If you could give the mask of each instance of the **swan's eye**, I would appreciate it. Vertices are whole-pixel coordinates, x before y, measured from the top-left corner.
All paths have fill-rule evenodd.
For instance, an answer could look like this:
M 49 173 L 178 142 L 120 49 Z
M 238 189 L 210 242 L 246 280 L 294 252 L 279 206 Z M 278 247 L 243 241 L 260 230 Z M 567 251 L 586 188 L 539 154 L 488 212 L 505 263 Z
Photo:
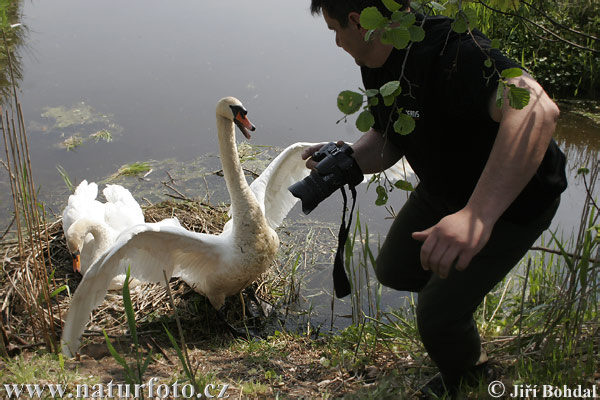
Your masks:
M 246 109 L 243 107 L 239 105 L 231 105 L 230 107 L 232 111 L 234 118 L 234 119 L 240 117 L 246 117 L 247 113 L 248 113 Z

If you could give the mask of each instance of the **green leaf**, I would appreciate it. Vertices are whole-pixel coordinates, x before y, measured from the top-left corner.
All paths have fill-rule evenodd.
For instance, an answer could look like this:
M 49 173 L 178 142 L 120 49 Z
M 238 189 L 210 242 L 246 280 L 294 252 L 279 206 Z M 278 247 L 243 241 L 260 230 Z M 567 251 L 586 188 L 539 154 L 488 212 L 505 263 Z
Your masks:
M 490 6 L 494 8 L 499 9 L 502 11 L 507 11 L 511 9 L 517 9 L 519 5 L 520 0 L 490 0 Z
M 435 2 L 430 2 L 429 4 L 433 10 L 438 11 L 445 11 L 446 9 L 446 7 L 439 3 Z
M 401 18 L 396 22 L 400 22 L 401 26 L 408 27 L 412 25 L 416 22 L 416 18 L 415 14 L 408 12 L 400 12 Z
M 381 29 L 387 24 L 387 20 L 375 6 L 363 9 L 360 15 L 360 24 L 363 28 L 368 29 Z
M 409 43 L 411 39 L 411 35 L 408 29 L 402 25 L 398 27 L 392 28 L 388 31 L 384 32 L 383 36 L 385 36 L 388 41 L 397 49 L 404 49 Z
M 501 74 L 502 78 L 507 79 L 513 78 L 517 77 L 522 76 L 523 72 L 522 69 L 518 68 L 510 68 L 502 71 Z
M 519 110 L 522 109 L 529 104 L 530 94 L 528 90 L 524 88 L 517 87 L 514 85 L 509 85 L 509 94 L 508 92 L 509 105 L 514 108 Z
M 394 185 L 396 188 L 407 191 L 413 191 L 414 189 L 413 185 L 409 182 L 404 180 L 400 180 L 396 182 L 395 181 Z
M 582 167 L 578 169 L 577 174 L 580 175 L 584 175 L 589 174 L 590 170 L 589 169 L 585 167 Z
M 166 326 L 163 323 L 163 327 L 166 332 L 169 339 L 172 345 L 175 349 L 177 356 L 178 357 L 186 375 L 190 380 L 195 385 L 194 376 L 189 368 L 188 364 L 182 351 L 175 339 Z
M 465 33 L 468 29 L 468 22 L 465 17 L 463 13 L 459 13 L 456 17 L 456 19 L 452 22 L 451 26 L 453 31 L 460 34 Z
M 347 90 L 343 91 L 338 95 L 337 102 L 338 109 L 343 113 L 347 115 L 352 114 L 356 112 L 361 108 L 363 101 L 363 95 L 359 93 Z
M 467 8 L 463 9 L 464 16 L 465 14 L 470 29 L 476 29 L 478 26 L 478 22 L 477 13 L 474 9 L 470 8 Z
M 500 80 L 498 84 L 496 95 L 496 107 L 498 108 L 502 108 L 503 103 L 504 99 L 504 94 L 505 88 L 506 86 L 504 82 Z
M 117 351 L 112 344 L 105 330 L 103 328 L 103 334 L 108 347 L 109 351 L 117 363 L 118 363 L 124 368 L 127 375 L 133 374 L 132 373 L 131 369 L 129 366 L 126 361 Z
M 402 5 L 393 0 L 382 0 L 383 3 L 388 10 L 392 12 L 399 10 L 402 6 Z
M 487 68 L 491 68 L 493 64 L 491 60 L 489 58 L 484 61 L 484 66 Z
M 369 106 L 377 106 L 379 103 L 379 98 L 377 97 L 371 97 L 369 100 Z
M 418 1 L 411 1 L 410 4 L 410 9 L 414 11 L 421 14 L 424 14 L 425 12 L 423 5 Z
M 376 191 L 378 197 L 375 202 L 376 205 L 381 206 L 386 204 L 388 199 L 388 195 L 386 190 L 383 186 L 379 185 L 381 186 L 377 186 Z
M 367 43 L 368 42 L 372 39 L 373 33 L 374 35 L 375 30 L 371 29 L 366 32 L 364 39 Z
M 501 43 L 499 39 L 494 39 L 491 41 L 490 48 L 495 49 L 499 49 L 501 47 Z
M 384 105 L 389 107 L 389 106 L 393 105 L 395 100 L 395 96 L 391 95 L 390 96 L 386 96 L 382 99 L 384 99 Z
M 125 310 L 128 324 L 133 343 L 136 348 L 138 347 L 138 338 L 136 328 L 135 314 L 134 312 L 130 294 L 129 286 L 130 270 L 130 266 L 128 266 L 126 273 L 126 277 L 123 286 L 122 290 L 123 300 Z
M 395 92 L 400 86 L 400 82 L 396 80 L 394 81 L 390 81 L 381 86 L 380 90 L 379 90 L 382 96 L 384 96 L 384 97 L 393 95 Z
M 365 95 L 368 97 L 373 97 L 379 94 L 379 90 L 377 89 L 368 89 L 367 91 L 366 89 Z
M 406 135 L 412 132 L 416 125 L 415 120 L 410 116 L 401 112 L 393 126 L 394 127 L 394 131 L 401 135 Z
M 67 289 L 67 287 L 66 285 L 62 285 L 56 289 L 50 294 L 50 298 L 54 298 L 57 295 L 63 291 Z
M 410 40 L 413 42 L 418 42 L 422 41 L 425 37 L 425 33 L 424 29 L 419 26 L 418 26 L 413 25 L 408 27 L 408 30 L 410 34 Z
M 368 110 L 364 110 L 364 111 L 360 113 L 356 121 L 356 126 L 360 132 L 366 132 L 374 125 L 375 121 L 373 114 Z

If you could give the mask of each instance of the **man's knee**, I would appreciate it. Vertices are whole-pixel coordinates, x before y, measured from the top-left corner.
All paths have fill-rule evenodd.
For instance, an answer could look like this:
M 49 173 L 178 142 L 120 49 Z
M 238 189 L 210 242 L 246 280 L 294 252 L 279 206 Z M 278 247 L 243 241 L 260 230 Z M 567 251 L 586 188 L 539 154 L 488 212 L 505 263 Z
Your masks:
M 423 288 L 429 279 L 429 275 L 426 271 L 417 269 L 417 273 L 411 273 L 411 268 L 404 268 L 399 260 L 395 263 L 387 262 L 378 257 L 374 268 L 376 277 L 381 284 L 385 286 L 396 290 L 403 291 L 418 292 Z
M 378 258 L 376 261 L 375 270 L 375 274 L 378 281 L 384 286 L 399 290 L 401 290 L 397 287 L 399 283 L 398 274 L 394 272 L 394 268 L 382 262 Z

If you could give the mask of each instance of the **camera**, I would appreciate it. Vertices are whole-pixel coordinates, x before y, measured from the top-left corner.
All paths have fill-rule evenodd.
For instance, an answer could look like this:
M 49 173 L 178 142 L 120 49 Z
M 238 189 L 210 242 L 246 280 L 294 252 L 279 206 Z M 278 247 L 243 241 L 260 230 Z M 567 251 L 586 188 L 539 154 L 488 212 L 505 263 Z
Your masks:
M 315 166 L 316 171 L 312 171 L 309 176 L 291 185 L 288 189 L 293 195 L 301 200 L 302 204 L 302 209 L 305 214 L 309 214 L 319 203 L 329 196 L 335 191 L 346 184 L 353 187 L 362 182 L 363 178 L 363 174 L 360 168 L 351 155 L 354 151 L 349 145 L 344 144 L 339 148 L 334 142 L 330 142 L 317 151 L 312 155 L 312 159 L 319 163 Z

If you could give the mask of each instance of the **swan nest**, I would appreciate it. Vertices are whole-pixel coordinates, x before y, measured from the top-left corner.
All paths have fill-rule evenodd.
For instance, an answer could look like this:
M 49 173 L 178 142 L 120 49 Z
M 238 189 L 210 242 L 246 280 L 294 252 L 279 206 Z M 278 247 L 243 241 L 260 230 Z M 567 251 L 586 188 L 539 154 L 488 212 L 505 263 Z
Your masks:
M 30 305 L 36 303 L 27 284 L 23 283 L 32 280 L 32 268 L 21 269 L 19 265 L 20 251 L 17 240 L 4 240 L 0 245 L 3 255 L 3 271 L 0 275 L 0 304 L 3 322 L 0 326 L 0 340 L 4 339 L 15 352 L 18 347 L 27 346 L 42 340 L 34 334 L 42 328 L 35 326 L 35 319 L 30 316 Z M 67 248 L 60 220 L 40 228 L 47 234 L 48 242 L 44 252 L 51 255 L 51 268 L 47 268 L 49 275 L 54 268 L 53 283 L 50 290 L 65 288 L 53 297 L 51 311 L 56 326 L 60 326 L 69 307 L 70 297 L 81 279 L 81 275 L 72 271 L 72 260 Z M 189 340 L 212 338 L 225 332 L 225 327 L 206 298 L 195 293 L 190 287 L 180 280 L 172 279 L 169 285 L 177 310 L 185 331 L 190 330 Z M 154 222 L 175 216 L 185 228 L 194 231 L 208 233 L 220 232 L 227 219 L 227 207 L 204 204 L 188 201 L 182 202 L 169 200 L 145 207 L 144 212 L 146 222 Z M 130 290 L 139 331 L 152 331 L 164 333 L 163 322 L 173 334 L 177 334 L 172 304 L 167 289 L 158 285 L 144 284 Z M 110 292 L 104 303 L 94 312 L 84 338 L 92 342 L 104 342 L 102 328 L 111 336 L 124 335 L 128 329 L 121 292 Z M 224 305 L 228 322 L 239 324 L 243 321 L 240 296 L 231 296 Z M 270 269 L 250 288 L 256 292 L 256 296 L 267 304 L 271 299 L 267 275 L 275 273 Z M 33 260 L 33 250 L 25 247 L 23 257 L 28 260 Z M 256 324 L 257 329 L 261 321 L 246 314 L 246 323 Z M 246 299 L 245 304 L 251 303 Z

